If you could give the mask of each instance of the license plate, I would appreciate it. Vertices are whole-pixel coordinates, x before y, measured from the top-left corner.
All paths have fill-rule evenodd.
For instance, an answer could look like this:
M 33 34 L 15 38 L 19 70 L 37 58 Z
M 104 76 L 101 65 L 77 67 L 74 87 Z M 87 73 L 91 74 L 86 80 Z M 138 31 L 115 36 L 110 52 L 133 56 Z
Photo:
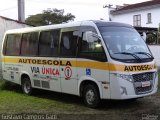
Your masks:
M 147 87 L 151 85 L 150 81 L 146 81 L 144 82 L 140 82 L 142 83 L 142 87 Z

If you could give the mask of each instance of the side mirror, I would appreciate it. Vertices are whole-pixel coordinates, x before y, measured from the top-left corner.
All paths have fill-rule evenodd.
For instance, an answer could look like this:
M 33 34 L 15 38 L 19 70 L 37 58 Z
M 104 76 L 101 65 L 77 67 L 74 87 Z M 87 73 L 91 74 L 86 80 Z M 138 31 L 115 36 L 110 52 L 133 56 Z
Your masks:
M 95 33 L 91 31 L 88 31 L 84 33 L 83 36 L 83 40 L 87 41 L 88 42 L 94 42 L 100 40 L 100 37 Z
M 146 42 L 146 40 L 147 36 L 145 32 L 143 32 L 141 37 L 142 37 L 145 42 Z

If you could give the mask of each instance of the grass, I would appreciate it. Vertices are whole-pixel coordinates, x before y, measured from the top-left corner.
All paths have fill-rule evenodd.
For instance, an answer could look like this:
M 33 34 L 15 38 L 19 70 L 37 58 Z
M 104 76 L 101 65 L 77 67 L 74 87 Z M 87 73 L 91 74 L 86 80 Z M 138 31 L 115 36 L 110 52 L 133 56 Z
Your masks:
M 4 113 L 8 112 L 13 113 L 36 113 L 59 113 L 63 112 L 64 113 L 69 111 L 74 113 L 74 112 L 76 108 L 76 112 L 82 111 L 83 111 L 86 109 L 81 102 L 80 98 L 79 98 L 75 96 L 68 95 L 52 92 L 39 90 L 35 90 L 33 96 L 29 96 L 22 93 L 21 91 L 21 87 L 17 85 L 8 82 L 2 81 L 0 81 L 0 113 Z M 77 107 L 79 108 L 78 111 L 77 111 Z M 74 103 L 72 104 L 71 104 L 72 102 Z M 74 104 L 75 101 L 76 104 Z M 66 101 L 63 100 L 65 99 Z M 71 98 L 68 98 L 69 97 Z

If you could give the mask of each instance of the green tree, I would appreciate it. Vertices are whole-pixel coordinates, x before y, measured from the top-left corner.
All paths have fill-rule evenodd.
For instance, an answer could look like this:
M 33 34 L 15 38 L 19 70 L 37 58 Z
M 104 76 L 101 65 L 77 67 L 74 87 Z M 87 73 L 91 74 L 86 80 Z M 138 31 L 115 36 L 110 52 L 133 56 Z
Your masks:
M 75 16 L 70 13 L 66 13 L 68 14 L 64 15 L 64 10 L 62 9 L 58 10 L 60 9 L 53 8 L 55 9 L 51 9 L 43 10 L 43 12 L 38 14 L 29 16 L 26 20 L 26 23 L 29 24 L 36 26 L 48 25 L 53 24 L 68 23 L 66 22 L 73 21 L 75 17 Z
M 157 33 L 153 32 L 151 32 L 147 34 L 146 43 L 149 44 L 157 44 Z

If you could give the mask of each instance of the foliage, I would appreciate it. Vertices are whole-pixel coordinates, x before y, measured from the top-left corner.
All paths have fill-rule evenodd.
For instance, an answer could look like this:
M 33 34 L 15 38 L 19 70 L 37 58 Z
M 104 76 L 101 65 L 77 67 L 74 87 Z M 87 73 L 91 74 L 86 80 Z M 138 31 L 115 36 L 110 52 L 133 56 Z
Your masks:
M 158 44 L 160 44 L 160 32 L 156 33 L 158 34 L 157 36 L 158 38 L 157 37 L 158 41 Z
M 156 33 L 152 32 L 151 32 L 147 34 L 147 39 L 146 40 L 147 44 L 157 44 L 157 37 Z
M 75 17 L 75 16 L 70 13 L 66 13 L 68 14 L 64 15 L 64 10 L 62 9 L 58 10 L 60 9 L 53 8 L 55 9 L 51 9 L 43 10 L 43 12 L 38 14 L 29 16 L 26 20 L 26 23 L 31 25 L 38 26 L 46 25 L 55 24 L 65 23 L 71 21 L 73 21 Z

